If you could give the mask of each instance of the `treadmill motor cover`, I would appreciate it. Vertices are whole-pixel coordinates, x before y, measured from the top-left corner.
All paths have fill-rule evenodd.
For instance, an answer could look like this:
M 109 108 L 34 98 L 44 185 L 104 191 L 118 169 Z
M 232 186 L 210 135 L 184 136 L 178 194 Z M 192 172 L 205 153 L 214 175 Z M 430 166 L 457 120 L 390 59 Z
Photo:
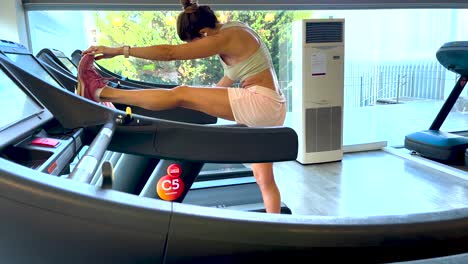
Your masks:
M 454 134 L 437 130 L 426 130 L 417 132 L 410 134 L 405 137 L 405 147 L 410 150 L 417 152 L 422 156 L 433 159 L 444 161 L 451 163 L 463 163 L 466 155 L 465 152 L 468 147 L 468 138 Z

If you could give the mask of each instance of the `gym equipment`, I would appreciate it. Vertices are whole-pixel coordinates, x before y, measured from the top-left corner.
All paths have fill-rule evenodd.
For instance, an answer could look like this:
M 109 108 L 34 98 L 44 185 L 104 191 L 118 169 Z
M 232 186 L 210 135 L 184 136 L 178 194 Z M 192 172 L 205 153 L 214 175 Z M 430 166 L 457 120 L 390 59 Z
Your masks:
M 419 132 L 415 132 L 405 136 L 404 147 L 413 151 L 424 157 L 444 163 L 448 164 L 461 165 L 465 164 L 465 154 L 468 147 L 468 132 L 462 131 L 457 133 L 440 131 L 440 128 L 460 96 L 468 80 L 468 41 L 459 41 L 455 42 L 449 42 L 440 47 L 436 54 L 437 58 L 442 65 L 450 71 L 454 72 L 460 75 L 452 91 L 448 97 L 428 130 L 424 130 Z
M 261 211 L 265 211 L 261 194 L 253 176 L 251 170 L 241 164 L 237 164 L 235 169 L 228 169 L 233 166 L 229 164 L 208 164 L 208 170 L 203 171 L 206 164 L 204 164 L 202 170 L 197 177 L 197 182 L 193 187 L 189 197 L 197 197 L 196 199 L 190 198 L 185 201 L 189 203 L 208 206 L 214 206 L 228 208 L 236 208 L 240 210 Z M 61 57 L 63 57 L 58 50 L 52 51 L 43 50 L 40 57 L 46 65 L 60 67 L 60 60 L 53 57 L 58 54 Z M 158 170 L 162 166 L 156 166 L 156 170 L 152 173 L 151 180 L 148 181 L 142 194 L 151 197 L 155 197 L 154 189 L 155 185 L 154 180 L 160 179 L 156 177 L 164 176 L 164 169 L 162 175 Z M 131 162 L 138 157 L 133 157 L 131 160 L 119 159 L 132 166 L 120 166 L 128 169 L 132 169 L 136 172 L 146 167 L 137 167 L 138 163 Z M 27 50 L 16 44 L 14 56 L 28 57 L 32 56 Z M 282 202 L 281 212 L 289 214 L 291 213 L 290 209 Z M 93 179 L 92 183 L 103 180 L 100 170 L 97 170 L 98 176 Z M 195 118 L 191 122 L 204 123 Z M 29 64 L 20 64 L 30 69 Z M 241 194 L 243 198 L 241 201 L 237 197 Z M 67 69 L 57 69 L 57 73 Z M 114 186 L 122 186 L 122 184 L 114 184 Z M 9 51 L 4 52 L 11 56 Z M 155 161 L 148 163 L 154 165 Z M 60 80 L 61 76 L 55 76 Z M 213 167 L 219 168 L 213 171 Z M 145 174 L 145 180 L 149 177 Z M 133 190 L 138 187 L 132 187 Z M 243 170 L 239 169 L 243 166 Z M 143 180 L 139 179 L 139 183 Z M 132 185 L 136 186 L 136 182 Z
M 152 151 L 167 153 L 165 148 L 155 150 L 151 147 L 154 142 L 153 133 L 157 133 L 159 138 L 167 132 L 169 139 L 175 135 L 180 135 L 186 140 L 178 144 L 170 144 L 162 139 L 157 140 L 158 145 L 167 147 L 171 150 L 176 149 L 177 153 L 180 178 L 180 183 L 186 186 L 176 198 L 170 199 L 181 203 L 205 161 L 218 162 L 225 160 L 239 163 L 246 158 L 246 162 L 259 162 L 282 161 L 284 156 L 292 155 L 295 151 L 294 138 L 295 134 L 292 129 L 280 128 L 261 128 L 250 131 L 245 127 L 233 127 L 219 126 L 219 135 L 212 127 L 202 126 L 199 132 L 192 135 L 183 126 L 179 129 L 166 131 L 163 127 L 149 134 L 145 133 L 151 126 L 151 119 L 145 120 L 139 115 L 140 119 L 134 119 L 131 113 L 127 113 L 124 118 L 121 114 L 114 118 L 108 120 L 90 145 L 90 147 L 70 175 L 71 178 L 76 178 L 83 182 L 89 183 L 94 170 L 90 170 L 89 164 L 93 164 L 88 159 L 100 160 L 109 143 L 109 139 L 114 132 L 116 126 L 114 122 L 131 128 L 138 138 L 133 139 L 135 144 L 120 148 L 117 144 L 117 149 L 140 155 L 151 156 Z M 63 94 L 64 90 L 53 87 L 48 89 L 34 89 L 34 94 L 46 102 L 47 107 L 53 112 L 57 111 L 74 113 L 73 109 L 81 109 L 79 117 L 75 116 L 72 120 L 80 119 L 76 127 L 81 127 L 91 124 L 95 124 L 94 118 L 104 118 L 98 113 L 86 113 L 79 103 L 74 104 L 73 97 L 67 104 L 67 109 L 62 108 L 69 95 Z M 261 136 L 254 136 L 262 131 L 263 144 L 272 143 L 277 139 L 276 146 L 264 147 L 254 152 L 244 153 L 235 146 L 243 140 L 251 144 Z M 224 149 L 226 145 L 233 145 L 228 148 L 229 152 L 220 154 L 217 147 L 206 148 L 198 148 L 203 143 L 211 139 L 215 141 L 215 145 Z M 31 82 L 35 81 L 34 76 L 18 70 L 18 67 L 12 64 L 16 74 L 21 74 L 21 78 Z M 163 167 L 163 173 L 169 173 L 168 168 L 175 163 L 169 160 L 163 160 L 158 163 L 157 167 Z M 58 117 L 60 122 L 67 127 L 67 122 L 77 122 Z M 223 132 L 228 132 L 228 140 L 221 144 L 221 138 L 225 138 Z M 158 191 L 157 197 L 164 198 Z M 277 148 L 281 149 L 281 152 L 272 150 Z M 161 184 L 161 176 L 157 183 Z M 157 174 L 161 170 L 156 169 Z M 168 159 L 173 157 L 169 154 Z
M 69 173 L 69 170 L 73 168 L 73 163 L 69 166 L 70 160 L 76 156 L 77 161 L 80 157 L 78 152 L 88 147 L 82 144 L 83 141 L 80 130 L 76 131 L 69 131 L 60 127 L 56 122 L 49 122 L 49 126 L 36 133 L 34 138 L 29 139 L 17 146 L 5 152 L 6 155 L 16 160 L 25 159 L 24 163 L 31 163 L 30 166 L 35 167 L 36 159 L 28 160 L 29 155 L 35 157 L 36 153 L 41 157 L 45 158 L 55 152 L 55 157 L 63 152 L 64 159 L 58 158 L 50 164 L 43 164 L 42 171 L 52 172 L 56 175 L 61 175 Z M 143 177 L 125 178 L 117 177 L 114 187 L 122 191 L 136 193 L 142 189 L 139 180 L 149 178 L 149 173 L 144 171 L 155 167 L 154 161 L 146 157 L 120 153 L 106 152 L 99 161 L 101 163 L 112 160 L 112 164 L 119 173 L 119 175 L 124 175 L 131 171 Z M 32 55 L 19 52 L 15 47 L 16 43 L 1 42 L 0 49 L 1 54 L 11 60 L 17 65 L 27 70 L 39 78 L 60 89 L 66 89 L 57 80 L 50 75 L 46 68 L 41 65 Z M 40 151 L 43 146 L 36 140 L 43 141 L 52 141 L 58 144 L 54 151 Z M 93 175 L 93 181 L 101 181 L 101 170 L 97 169 Z M 63 142 L 67 139 L 66 143 Z
M 126 113 L 88 101 L 64 89 L 57 89 L 18 67 L 0 54 L 0 68 L 9 78 L 0 78 L 2 98 L 11 98 L 19 89 L 28 97 L 17 111 L 9 110 L 10 117 L 14 113 L 24 113 L 13 118 L 0 129 L 0 207 L 2 211 L 0 222 L 2 229 L 0 258 L 7 263 L 167 263 L 248 263 L 270 261 L 300 261 L 306 258 L 325 258 L 330 262 L 339 262 L 344 259 L 361 263 L 384 263 L 441 257 L 460 260 L 459 254 L 468 252 L 468 207 L 425 213 L 385 216 L 337 217 L 278 215 L 203 207 L 148 198 L 107 188 L 112 178 L 111 168 L 104 164 L 103 172 L 107 175 L 102 187 L 79 181 L 88 171 L 75 172 L 73 179 L 47 174 L 21 164 L 4 156 L 4 151 L 31 136 L 55 117 L 66 129 L 83 128 L 83 144 L 95 142 L 91 150 L 98 154 L 106 147 L 113 150 L 126 149 L 130 152 L 162 159 L 183 160 L 200 165 L 198 159 L 227 162 L 238 161 L 233 154 L 243 150 L 245 160 L 260 162 L 268 160 L 295 160 L 297 153 L 297 136 L 287 128 L 268 129 L 235 127 L 231 128 L 182 123 L 135 115 L 126 119 Z M 247 151 L 252 143 L 267 151 L 262 160 Z M 288 142 L 287 149 L 276 150 L 276 142 L 284 140 Z M 94 169 L 89 151 L 86 156 L 90 169 Z M 93 140 L 100 133 L 111 140 Z M 206 152 L 190 150 L 202 144 Z M 175 168 L 169 172 L 177 179 Z M 32 107 L 28 100 L 32 100 L 38 107 Z M 35 109 L 27 114 L 23 109 Z M 191 173 L 182 167 L 182 173 Z M 219 153 L 220 146 L 226 151 Z M 240 139 L 240 144 L 231 144 Z
M 77 77 L 78 73 L 78 67 L 62 52 L 56 49 L 53 49 L 45 48 L 41 50 L 36 54 L 37 58 L 46 63 L 47 63 L 55 68 L 60 70 L 61 69 L 66 70 L 75 77 Z

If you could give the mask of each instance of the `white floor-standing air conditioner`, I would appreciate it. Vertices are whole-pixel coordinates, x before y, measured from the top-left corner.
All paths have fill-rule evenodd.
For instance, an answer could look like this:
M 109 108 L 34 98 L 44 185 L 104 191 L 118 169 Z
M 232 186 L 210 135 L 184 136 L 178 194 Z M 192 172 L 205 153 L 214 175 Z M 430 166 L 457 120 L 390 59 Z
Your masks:
M 331 19 L 305 19 L 293 22 L 292 29 L 292 55 L 293 75 L 292 98 L 292 125 L 299 137 L 299 145 L 297 161 L 304 164 L 338 161 L 342 160 L 343 154 L 343 131 L 344 75 L 344 19 Z

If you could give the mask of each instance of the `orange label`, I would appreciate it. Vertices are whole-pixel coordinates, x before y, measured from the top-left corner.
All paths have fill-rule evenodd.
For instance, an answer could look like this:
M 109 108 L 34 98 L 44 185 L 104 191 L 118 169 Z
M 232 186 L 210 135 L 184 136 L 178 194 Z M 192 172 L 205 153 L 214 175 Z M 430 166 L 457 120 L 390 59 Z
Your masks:
M 171 201 L 176 200 L 183 193 L 184 189 L 184 184 L 181 178 L 177 176 L 166 175 L 159 180 L 156 189 L 158 195 L 162 200 Z

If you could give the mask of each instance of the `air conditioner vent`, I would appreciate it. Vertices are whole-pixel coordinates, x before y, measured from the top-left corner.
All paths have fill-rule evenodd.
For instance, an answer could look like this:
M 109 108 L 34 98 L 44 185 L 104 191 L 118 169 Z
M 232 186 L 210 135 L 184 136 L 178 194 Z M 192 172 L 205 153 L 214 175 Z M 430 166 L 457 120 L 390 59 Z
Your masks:
M 342 132 L 342 110 L 341 106 L 333 106 L 335 107 L 313 108 L 306 109 L 305 114 L 306 151 L 307 153 L 329 151 L 337 150 L 341 149 L 342 143 L 341 144 Z
M 306 22 L 305 33 L 305 43 L 330 43 L 343 42 L 343 28 L 344 22 Z

